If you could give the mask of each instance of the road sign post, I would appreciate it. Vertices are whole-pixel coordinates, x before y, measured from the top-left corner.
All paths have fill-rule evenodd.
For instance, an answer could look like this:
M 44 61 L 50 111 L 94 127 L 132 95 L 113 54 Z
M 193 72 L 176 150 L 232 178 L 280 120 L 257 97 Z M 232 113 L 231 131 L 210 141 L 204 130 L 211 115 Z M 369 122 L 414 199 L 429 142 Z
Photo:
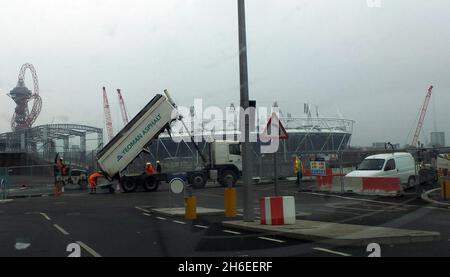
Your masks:
M 274 111 L 269 119 L 263 132 L 261 135 L 263 141 L 272 141 L 288 140 L 288 134 L 278 117 Z M 278 196 L 278 167 L 277 156 L 278 150 L 273 152 L 274 175 L 274 190 L 275 196 Z

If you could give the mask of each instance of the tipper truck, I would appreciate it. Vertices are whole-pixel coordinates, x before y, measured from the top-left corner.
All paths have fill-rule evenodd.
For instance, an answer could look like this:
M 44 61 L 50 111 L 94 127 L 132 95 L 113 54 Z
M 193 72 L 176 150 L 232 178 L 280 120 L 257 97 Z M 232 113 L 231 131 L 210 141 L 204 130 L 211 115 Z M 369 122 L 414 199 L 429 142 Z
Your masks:
M 97 154 L 97 162 L 100 169 L 106 178 L 111 181 L 118 180 L 123 191 L 126 192 L 134 192 L 138 186 L 143 186 L 146 191 L 156 191 L 161 181 L 169 182 L 173 175 L 168 172 L 159 173 L 149 177 L 144 171 L 132 174 L 126 172 L 127 167 L 143 152 L 148 152 L 147 147 L 162 133 L 167 130 L 170 135 L 171 123 L 177 120 L 182 120 L 181 115 L 177 112 L 177 107 L 166 90 L 164 95 L 158 94 Z M 194 168 L 188 171 L 176 172 L 185 176 L 187 181 L 196 188 L 204 187 L 208 179 L 216 179 L 224 185 L 226 180 L 230 180 L 234 182 L 240 177 L 242 169 L 240 155 L 236 150 L 236 144 L 239 148 L 238 142 L 218 142 L 214 147 L 209 163 L 195 143 L 196 149 L 203 161 L 203 166 L 199 168 Z M 194 142 L 192 137 L 190 141 Z

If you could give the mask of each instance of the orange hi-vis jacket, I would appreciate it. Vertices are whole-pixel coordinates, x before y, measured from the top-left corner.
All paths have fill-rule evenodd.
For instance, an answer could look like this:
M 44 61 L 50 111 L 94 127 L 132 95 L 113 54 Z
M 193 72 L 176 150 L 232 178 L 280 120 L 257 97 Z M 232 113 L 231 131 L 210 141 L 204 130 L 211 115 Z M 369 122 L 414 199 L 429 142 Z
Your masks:
M 89 183 L 93 189 L 94 188 L 97 186 L 97 179 L 98 177 L 102 177 L 103 175 L 100 173 L 96 172 L 92 174 L 89 177 Z
M 150 176 L 156 174 L 156 172 L 153 166 L 151 165 L 146 165 L 145 170 L 148 176 Z

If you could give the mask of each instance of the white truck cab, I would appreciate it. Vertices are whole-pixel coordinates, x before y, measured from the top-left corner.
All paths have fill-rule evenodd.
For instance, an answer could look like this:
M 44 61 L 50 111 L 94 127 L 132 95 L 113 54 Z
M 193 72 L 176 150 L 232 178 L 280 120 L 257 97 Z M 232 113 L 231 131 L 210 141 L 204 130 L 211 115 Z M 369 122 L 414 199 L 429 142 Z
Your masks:
M 241 147 L 240 143 L 236 141 L 230 141 L 216 140 L 211 144 L 212 160 L 214 165 L 232 165 L 236 166 L 239 171 L 242 171 L 242 166 Z
M 349 173 L 345 176 L 352 177 L 389 177 L 400 178 L 400 183 L 411 187 L 415 185 L 416 166 L 414 158 L 410 153 L 402 152 L 397 152 L 395 153 L 379 154 L 366 157 L 356 170 Z

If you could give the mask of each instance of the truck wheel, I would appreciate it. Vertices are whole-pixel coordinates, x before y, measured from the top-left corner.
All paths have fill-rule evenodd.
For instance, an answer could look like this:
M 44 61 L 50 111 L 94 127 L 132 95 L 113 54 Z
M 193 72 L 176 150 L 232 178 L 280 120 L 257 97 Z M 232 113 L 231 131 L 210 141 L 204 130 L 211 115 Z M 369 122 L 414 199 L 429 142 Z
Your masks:
M 219 182 L 223 187 L 229 186 L 228 185 L 228 179 L 231 180 L 233 188 L 236 185 L 237 177 L 236 173 L 232 170 L 224 170 L 221 175 Z
M 156 191 L 158 188 L 159 184 L 155 177 L 149 177 L 147 178 L 146 178 L 143 185 L 145 190 L 148 191 Z
M 194 174 L 191 179 L 191 183 L 193 187 L 193 188 L 198 189 L 205 188 L 206 184 L 206 179 L 204 175 L 202 174 Z
M 127 193 L 133 192 L 135 191 L 137 187 L 135 183 L 131 180 L 124 180 L 121 182 L 121 186 L 124 192 Z

